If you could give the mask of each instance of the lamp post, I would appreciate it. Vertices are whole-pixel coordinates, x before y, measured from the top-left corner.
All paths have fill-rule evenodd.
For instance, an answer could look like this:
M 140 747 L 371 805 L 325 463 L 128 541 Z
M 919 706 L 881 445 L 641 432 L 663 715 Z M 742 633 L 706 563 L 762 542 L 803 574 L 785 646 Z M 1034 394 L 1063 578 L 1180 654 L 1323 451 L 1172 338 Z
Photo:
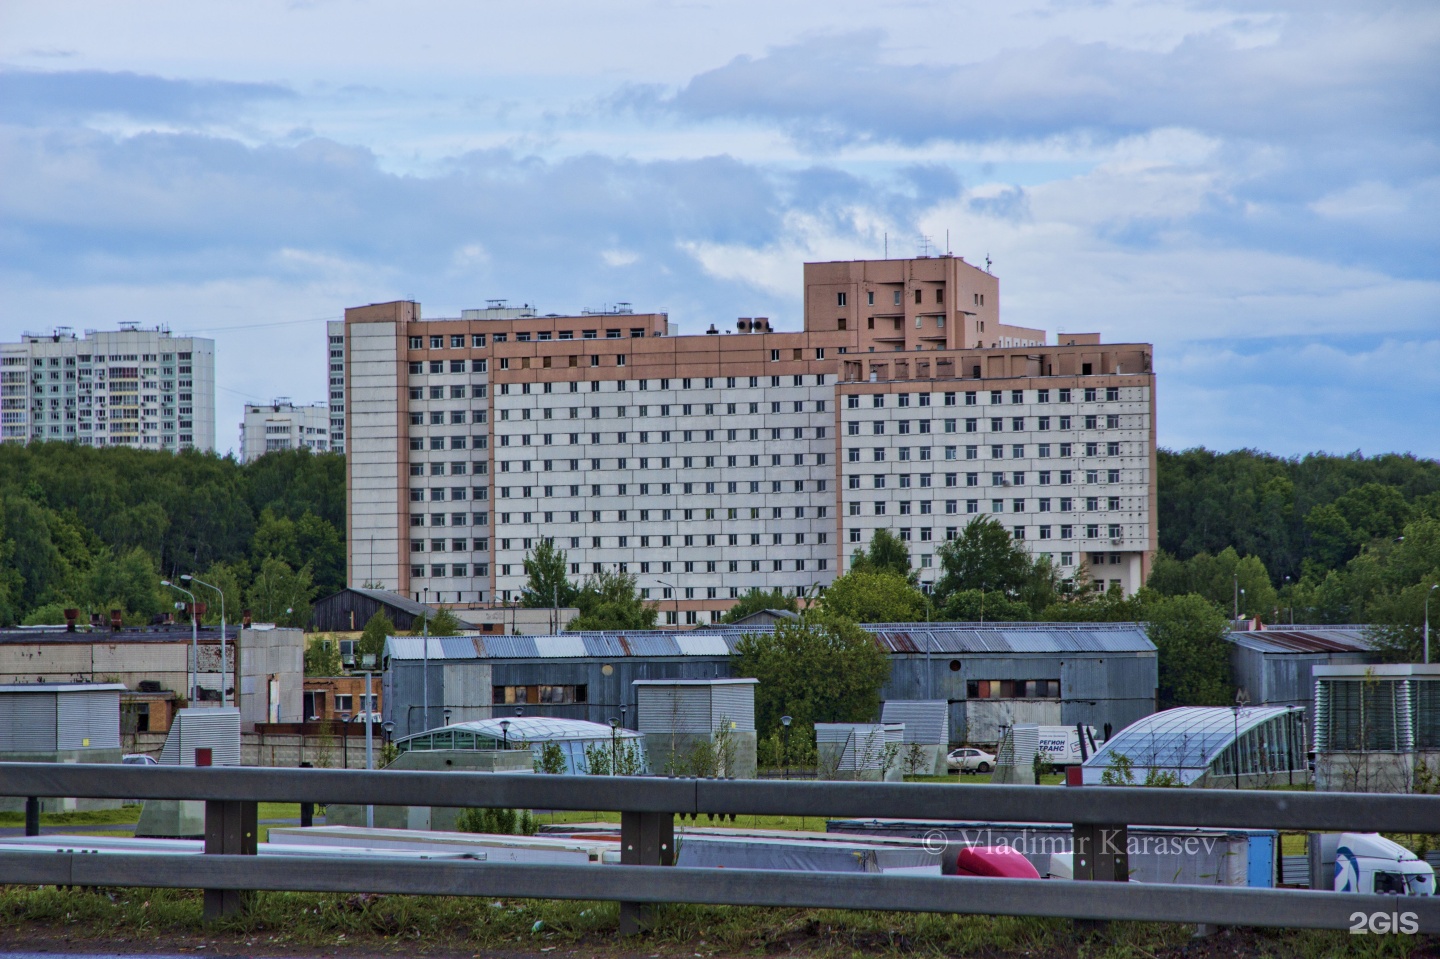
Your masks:
M 1429 634 L 1430 636 L 1428 609 L 1431 594 L 1435 589 L 1440 588 L 1440 584 L 1433 584 L 1426 593 L 1423 635 L 1423 663 L 1428 664 L 1430 660 L 1429 655 Z
M 1240 749 L 1238 729 L 1238 718 L 1240 710 L 1249 704 L 1249 697 L 1245 690 L 1242 688 L 1237 691 L 1234 709 L 1235 736 L 1232 742 L 1232 758 L 1234 767 L 1235 787 L 1238 791 L 1240 787 Z
M 789 776 L 789 763 L 788 740 L 792 717 L 788 715 L 781 716 L 782 730 L 782 746 L 784 769 L 784 777 L 788 782 Z
M 177 585 L 168 580 L 162 580 L 161 584 L 187 595 L 191 599 L 190 614 L 192 626 L 192 661 L 190 673 L 190 700 L 192 705 L 198 701 L 198 633 L 195 614 L 196 599 L 192 592 Z
M 226 688 L 226 678 L 228 671 L 228 664 L 226 652 L 226 626 L 225 603 L 223 591 L 218 587 L 203 581 L 189 574 L 183 574 L 180 578 L 212 589 L 219 595 L 221 607 L 221 634 L 220 641 L 221 663 L 221 683 L 222 707 L 228 706 L 228 698 Z
M 372 708 L 373 706 L 372 673 L 367 670 L 363 673 L 365 685 L 363 708 L 363 713 L 365 733 L 365 754 L 367 771 L 374 769 Z M 366 809 L 366 828 L 374 828 L 374 804 L 367 804 Z
M 508 729 L 510 725 L 510 720 L 501 720 L 499 724 L 502 731 L 502 750 L 508 750 Z
M 675 626 L 678 629 L 680 625 L 679 616 L 679 595 L 678 588 L 672 584 L 662 580 L 655 581 L 670 589 L 674 603 Z
M 612 730 L 612 759 L 610 775 L 617 775 L 617 760 L 618 730 L 619 720 L 613 717 L 609 720 Z

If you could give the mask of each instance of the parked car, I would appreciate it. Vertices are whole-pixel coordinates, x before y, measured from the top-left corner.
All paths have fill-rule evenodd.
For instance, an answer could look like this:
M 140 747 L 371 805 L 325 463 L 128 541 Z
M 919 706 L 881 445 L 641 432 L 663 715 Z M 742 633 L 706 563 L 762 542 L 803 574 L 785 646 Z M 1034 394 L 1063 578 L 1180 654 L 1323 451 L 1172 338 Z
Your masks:
M 988 773 L 994 768 L 995 756 L 978 749 L 970 747 L 962 747 L 951 751 L 947 757 L 947 766 L 951 771 L 979 773 Z
M 382 723 L 382 714 L 379 712 L 372 712 L 368 714 L 362 712 L 353 716 L 349 721 L 352 723 L 363 723 L 367 721 L 367 714 L 371 723 L 376 724 Z
M 145 754 L 126 754 L 122 756 L 122 764 L 151 766 L 158 765 L 158 761 L 152 756 Z

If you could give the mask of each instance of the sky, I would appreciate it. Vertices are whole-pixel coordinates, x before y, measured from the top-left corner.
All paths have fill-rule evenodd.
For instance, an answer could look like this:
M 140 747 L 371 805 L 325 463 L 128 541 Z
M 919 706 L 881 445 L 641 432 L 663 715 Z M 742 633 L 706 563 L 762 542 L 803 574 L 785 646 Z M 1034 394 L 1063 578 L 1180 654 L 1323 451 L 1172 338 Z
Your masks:
M 666 311 L 682 333 L 765 314 L 777 329 L 800 329 L 802 263 L 949 249 L 973 263 L 993 262 L 1007 323 L 1155 344 L 1162 447 L 1440 455 L 1440 4 L 1319 0 L 1089 0 L 790 2 L 371 0 L 84 0 L 4 0 L 0 27 L 0 339 L 56 328 L 113 329 L 124 319 L 216 339 L 218 444 L 236 446 L 243 402 L 326 399 L 326 323 L 351 306 L 408 297 L 436 317 L 501 299 L 559 314 L 629 302 L 638 311 Z

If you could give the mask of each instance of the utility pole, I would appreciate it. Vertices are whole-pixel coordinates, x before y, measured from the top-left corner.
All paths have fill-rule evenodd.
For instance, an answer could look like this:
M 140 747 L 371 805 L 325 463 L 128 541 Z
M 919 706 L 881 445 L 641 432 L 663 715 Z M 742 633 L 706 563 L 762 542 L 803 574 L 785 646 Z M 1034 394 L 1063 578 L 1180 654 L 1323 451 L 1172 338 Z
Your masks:
M 366 771 L 374 770 L 373 740 L 373 698 L 372 673 L 368 669 L 364 673 L 365 689 L 363 707 L 364 711 Z M 374 807 L 371 803 L 366 805 L 366 828 L 374 828 Z

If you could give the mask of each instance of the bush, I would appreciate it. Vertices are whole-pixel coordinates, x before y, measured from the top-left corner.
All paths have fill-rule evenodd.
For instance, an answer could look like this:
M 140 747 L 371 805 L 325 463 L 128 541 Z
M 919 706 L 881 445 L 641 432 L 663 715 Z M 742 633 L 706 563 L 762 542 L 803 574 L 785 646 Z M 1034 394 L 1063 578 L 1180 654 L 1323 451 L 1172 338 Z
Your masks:
M 458 817 L 456 827 L 460 832 L 506 835 L 534 835 L 538 830 L 539 825 L 529 810 L 519 810 L 500 808 L 473 808 L 466 810 Z

